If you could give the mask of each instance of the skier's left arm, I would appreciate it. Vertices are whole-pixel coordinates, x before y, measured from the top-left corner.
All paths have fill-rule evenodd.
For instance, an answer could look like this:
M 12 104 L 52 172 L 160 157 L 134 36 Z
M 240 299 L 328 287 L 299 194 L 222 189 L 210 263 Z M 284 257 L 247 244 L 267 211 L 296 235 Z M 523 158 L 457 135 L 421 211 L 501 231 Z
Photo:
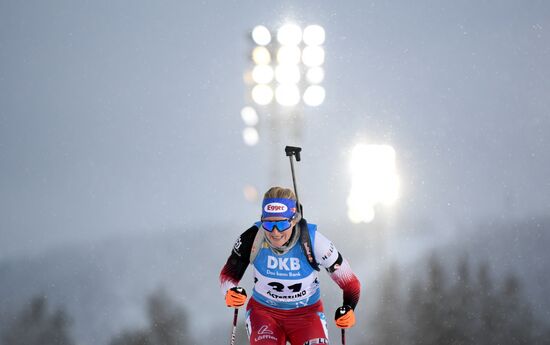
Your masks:
M 348 306 L 353 310 L 356 306 L 359 300 L 360 294 L 360 282 L 352 270 L 347 260 L 341 255 L 332 242 L 319 232 L 316 231 L 314 249 L 314 254 L 319 265 L 325 268 L 334 282 L 343 290 L 343 305 Z

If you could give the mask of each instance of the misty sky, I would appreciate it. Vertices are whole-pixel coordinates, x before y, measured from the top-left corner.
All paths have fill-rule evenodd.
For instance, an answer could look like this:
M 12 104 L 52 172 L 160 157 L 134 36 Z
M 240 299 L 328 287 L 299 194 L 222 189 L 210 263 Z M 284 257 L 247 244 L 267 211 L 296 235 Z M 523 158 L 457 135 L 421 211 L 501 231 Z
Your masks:
M 268 170 L 271 149 L 264 122 L 260 145 L 251 149 L 243 144 L 240 110 L 247 102 L 243 74 L 250 66 L 248 33 L 257 23 L 276 28 L 289 19 L 302 25 L 319 23 L 326 29 L 326 101 L 321 107 L 306 109 L 302 141 L 303 159 L 297 167 L 300 195 L 310 218 L 349 225 L 346 216 L 346 197 L 350 188 L 349 151 L 358 142 L 392 144 L 396 150 L 403 195 L 392 213 L 403 224 L 424 220 L 448 224 L 474 223 L 489 218 L 526 217 L 550 213 L 550 3 L 546 1 L 350 1 L 346 2 L 324 1 L 261 2 L 255 1 L 151 1 L 0 1 L 0 259 L 13 255 L 33 254 L 55 246 L 133 233 L 153 232 L 180 228 L 200 230 L 203 224 L 220 225 L 220 231 L 232 231 L 236 236 L 259 216 L 259 205 L 245 201 L 242 190 L 249 183 L 263 192 L 269 185 Z M 291 186 L 290 171 L 282 146 L 279 164 L 286 178 L 280 182 Z

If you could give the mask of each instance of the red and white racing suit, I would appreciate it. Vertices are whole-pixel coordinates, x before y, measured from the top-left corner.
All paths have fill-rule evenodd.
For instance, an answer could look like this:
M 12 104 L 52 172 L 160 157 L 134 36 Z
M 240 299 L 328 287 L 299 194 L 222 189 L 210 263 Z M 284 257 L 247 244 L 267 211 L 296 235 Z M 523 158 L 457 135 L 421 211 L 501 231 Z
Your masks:
M 247 329 L 251 344 L 283 345 L 288 341 L 293 345 L 329 344 L 326 321 L 320 296 L 318 271 L 311 267 L 301 246 L 298 242 L 284 254 L 279 254 L 274 251 L 264 242 L 252 263 L 254 271 L 254 287 L 252 295 L 247 306 Z M 343 304 L 355 308 L 360 297 L 360 283 L 347 262 L 337 250 L 330 240 L 317 231 L 315 224 L 308 224 L 313 251 L 317 263 L 328 271 L 330 276 L 343 291 Z M 235 243 L 232 252 L 220 274 L 221 289 L 224 294 L 231 288 L 238 285 L 250 262 L 250 253 L 257 231 L 262 231 L 255 225 L 241 234 Z

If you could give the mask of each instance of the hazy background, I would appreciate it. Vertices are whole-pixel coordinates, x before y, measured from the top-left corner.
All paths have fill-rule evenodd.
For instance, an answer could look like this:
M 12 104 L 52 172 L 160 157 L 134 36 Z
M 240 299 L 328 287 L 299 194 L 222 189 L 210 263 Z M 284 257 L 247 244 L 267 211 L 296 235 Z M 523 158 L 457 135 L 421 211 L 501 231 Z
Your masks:
M 250 183 L 262 193 L 269 187 L 270 144 L 265 123 L 259 145 L 252 148 L 242 143 L 240 111 L 246 102 L 243 74 L 250 66 L 248 32 L 258 23 L 275 28 L 288 20 L 325 27 L 326 102 L 320 107 L 306 109 L 301 142 L 282 141 L 303 146 L 302 162 L 297 165 L 299 191 L 308 218 L 349 257 L 364 286 L 363 312 L 376 304 L 376 291 L 367 289 L 393 261 L 404 267 L 419 267 L 416 260 L 452 244 L 458 257 L 465 253 L 471 258 L 489 256 L 494 271 L 521 272 L 531 301 L 543 315 L 550 310 L 537 293 L 549 287 L 546 281 L 532 280 L 548 270 L 546 249 L 550 209 L 550 26 L 550 4 L 545 1 L 426 1 L 268 2 L 244 1 L 192 2 L 76 1 L 0 1 L 0 311 L 10 316 L 35 294 L 46 294 L 54 306 L 66 307 L 75 321 L 73 331 L 80 344 L 105 343 L 124 328 L 144 324 L 144 297 L 161 285 L 189 311 L 195 332 L 213 335 L 212 326 L 225 338 L 230 330 L 231 312 L 225 308 L 216 279 L 235 238 L 260 215 L 258 204 L 244 200 L 243 187 Z M 360 142 L 392 145 L 396 149 L 401 198 L 393 208 L 382 210 L 374 224 L 357 226 L 347 220 L 346 198 L 350 187 L 349 161 L 351 147 Z M 322 272 L 328 316 L 340 302 L 340 293 Z M 291 187 L 290 170 L 281 146 L 280 165 L 285 175 L 277 182 Z

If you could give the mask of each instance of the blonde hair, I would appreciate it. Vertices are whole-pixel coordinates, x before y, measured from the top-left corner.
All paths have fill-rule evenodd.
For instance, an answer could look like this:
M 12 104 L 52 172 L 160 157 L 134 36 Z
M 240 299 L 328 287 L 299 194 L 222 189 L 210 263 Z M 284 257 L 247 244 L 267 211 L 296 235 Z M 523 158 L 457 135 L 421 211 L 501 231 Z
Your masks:
M 273 198 L 284 198 L 294 200 L 296 200 L 296 197 L 293 191 L 291 189 L 275 186 L 277 187 L 271 187 L 264 195 L 264 199 Z

